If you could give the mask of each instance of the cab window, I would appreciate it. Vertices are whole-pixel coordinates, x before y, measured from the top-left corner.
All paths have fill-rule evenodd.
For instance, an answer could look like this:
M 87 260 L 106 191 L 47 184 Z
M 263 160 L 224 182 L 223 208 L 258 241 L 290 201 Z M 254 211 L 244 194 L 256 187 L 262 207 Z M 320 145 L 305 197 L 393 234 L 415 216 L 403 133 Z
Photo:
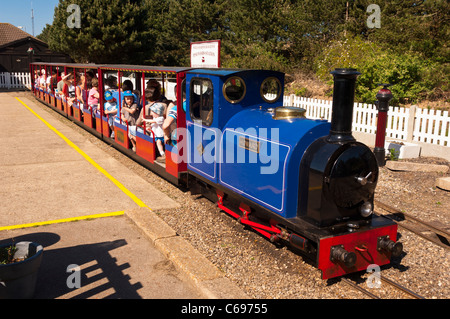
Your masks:
M 190 89 L 190 108 L 191 118 L 194 120 L 201 120 L 203 125 L 208 126 L 212 125 L 213 117 L 213 87 L 212 83 L 209 79 L 195 78 L 191 80 Z
M 244 81 L 239 77 L 232 77 L 226 81 L 223 86 L 223 94 L 226 100 L 229 102 L 234 104 L 240 102 L 244 97 L 246 93 L 246 86 Z
M 278 100 L 281 94 L 282 89 L 281 84 L 281 83 L 277 78 L 273 77 L 269 77 L 264 80 L 261 86 L 260 91 L 261 96 L 266 102 L 271 103 L 272 103 Z

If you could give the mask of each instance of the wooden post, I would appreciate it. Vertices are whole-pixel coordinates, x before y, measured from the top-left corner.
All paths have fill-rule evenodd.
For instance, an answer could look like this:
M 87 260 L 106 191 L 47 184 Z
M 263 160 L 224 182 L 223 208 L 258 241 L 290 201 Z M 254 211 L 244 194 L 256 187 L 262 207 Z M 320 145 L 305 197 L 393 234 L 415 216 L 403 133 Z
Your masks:
M 412 105 L 409 109 L 409 112 L 407 130 L 406 141 L 408 142 L 412 142 L 413 140 L 413 136 L 415 121 L 415 115 L 417 110 L 417 106 L 416 105 Z

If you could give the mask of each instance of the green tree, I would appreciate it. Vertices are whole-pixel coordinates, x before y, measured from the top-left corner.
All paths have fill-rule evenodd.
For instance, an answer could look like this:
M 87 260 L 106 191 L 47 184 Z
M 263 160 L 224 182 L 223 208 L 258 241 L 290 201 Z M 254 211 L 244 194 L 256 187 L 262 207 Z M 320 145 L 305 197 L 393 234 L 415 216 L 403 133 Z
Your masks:
M 224 41 L 224 65 L 232 67 L 264 68 L 269 69 L 282 69 L 286 67 L 286 60 L 282 53 L 286 42 L 287 29 L 285 16 L 291 0 L 230 0 L 226 2 L 226 6 L 223 11 L 222 22 L 222 34 Z
M 346 23 L 346 30 L 352 35 L 359 35 L 385 49 L 389 49 L 401 53 L 409 51 L 420 54 L 427 58 L 440 61 L 449 60 L 449 53 L 448 44 L 450 40 L 449 23 L 450 2 L 443 0 L 391 0 L 379 2 L 381 27 L 370 29 L 366 23 L 369 13 L 366 12 L 368 6 L 373 3 L 377 3 L 377 1 L 369 0 L 355 0 L 349 1 L 349 17 Z
M 51 49 L 68 54 L 77 62 L 142 64 L 146 57 L 152 55 L 154 35 L 148 25 L 149 20 L 148 16 L 147 1 L 140 0 L 61 0 L 55 10 L 53 25 L 49 29 L 48 43 Z M 81 10 L 81 28 L 70 28 L 67 23 L 72 12 L 66 12 L 69 4 L 78 4 Z
M 413 103 L 427 97 L 437 87 L 443 86 L 439 78 L 433 78 L 430 74 L 438 74 L 439 64 L 422 58 L 417 54 L 409 52 L 398 53 L 392 50 L 383 49 L 371 42 L 357 36 L 331 42 L 329 46 L 315 60 L 315 70 L 319 77 L 332 85 L 332 77 L 329 72 L 337 67 L 356 68 L 361 74 L 358 78 L 358 85 L 356 89 L 356 99 L 361 102 L 373 103 L 380 83 L 390 83 L 394 97 L 391 103 L 395 105 Z M 448 79 L 448 75 L 444 76 Z
M 223 0 L 219 1 L 209 0 L 170 0 L 164 1 L 152 0 L 148 0 L 154 16 L 151 22 L 151 27 L 156 36 L 155 53 L 152 59 L 147 60 L 149 63 L 166 65 L 173 65 L 190 66 L 190 43 L 198 41 L 214 40 L 222 38 L 218 31 L 220 28 L 220 22 L 221 8 Z
M 46 43 L 48 43 L 49 42 L 50 34 L 51 25 L 47 24 L 46 25 L 43 29 L 40 35 L 35 36 L 42 41 Z

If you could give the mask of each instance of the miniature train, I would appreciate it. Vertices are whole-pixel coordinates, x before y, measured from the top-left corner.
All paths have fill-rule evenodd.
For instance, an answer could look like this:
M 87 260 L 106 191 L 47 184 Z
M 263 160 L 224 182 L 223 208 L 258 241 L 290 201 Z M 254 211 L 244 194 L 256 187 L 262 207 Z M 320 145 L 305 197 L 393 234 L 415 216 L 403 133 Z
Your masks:
M 358 73 L 355 69 L 337 69 L 333 71 L 334 83 L 332 121 L 306 119 L 304 109 L 283 106 L 284 74 L 276 71 L 233 69 L 201 69 L 121 65 L 65 64 L 39 62 L 30 64 L 34 94 L 36 98 L 172 183 L 185 186 L 194 194 L 201 194 L 215 202 L 224 211 L 270 240 L 290 245 L 322 271 L 322 279 L 328 279 L 367 269 L 372 263 L 380 266 L 389 264 L 392 257 L 402 254 L 402 244 L 397 241 L 397 225 L 389 219 L 373 214 L 375 190 L 379 173 L 377 161 L 372 151 L 365 145 L 356 141 L 351 130 L 355 86 Z M 140 106 L 145 108 L 145 85 L 151 79 L 155 79 L 165 88 L 164 93 L 169 94 L 171 88 L 175 88 L 177 118 L 176 123 L 177 136 L 174 143 L 164 143 L 165 162 L 157 161 L 158 153 L 153 132 L 145 128 L 136 130 L 136 144 L 133 152 L 130 141 L 130 128 L 126 121 L 116 120 L 112 129 L 104 110 L 105 81 L 112 74 L 117 75 L 119 86 L 115 91 L 119 104 L 119 115 L 123 94 L 119 85 L 125 77 L 134 81 L 133 89 L 138 98 Z M 57 95 L 52 87 L 45 89 L 36 82 L 38 72 L 59 76 L 61 72 L 86 75 L 89 69 L 95 74 L 99 83 L 99 106 L 96 112 L 82 100 L 69 105 L 67 95 Z

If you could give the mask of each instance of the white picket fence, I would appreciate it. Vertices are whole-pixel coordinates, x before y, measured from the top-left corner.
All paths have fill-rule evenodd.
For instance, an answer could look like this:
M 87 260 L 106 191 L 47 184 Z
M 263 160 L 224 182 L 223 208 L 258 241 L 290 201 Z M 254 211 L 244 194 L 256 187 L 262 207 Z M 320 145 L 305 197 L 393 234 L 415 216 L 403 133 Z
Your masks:
M 11 73 L 7 72 L 2 72 L 4 73 L 0 73 L 0 89 L 31 89 L 31 84 L 30 73 L 24 72 Z
M 386 133 L 386 137 L 397 140 L 403 140 L 409 142 L 417 141 L 442 146 L 446 146 L 450 147 L 450 119 L 448 111 L 422 109 L 415 106 L 409 108 L 397 107 L 390 107 L 388 113 L 388 119 Z M 331 117 L 332 101 L 314 99 L 299 97 L 294 95 L 284 96 L 284 105 L 299 107 L 306 109 L 306 117 L 312 119 L 323 119 L 331 121 Z M 357 132 L 361 132 L 371 134 L 376 134 L 377 116 L 378 112 L 375 105 L 359 103 L 354 103 L 352 131 Z

